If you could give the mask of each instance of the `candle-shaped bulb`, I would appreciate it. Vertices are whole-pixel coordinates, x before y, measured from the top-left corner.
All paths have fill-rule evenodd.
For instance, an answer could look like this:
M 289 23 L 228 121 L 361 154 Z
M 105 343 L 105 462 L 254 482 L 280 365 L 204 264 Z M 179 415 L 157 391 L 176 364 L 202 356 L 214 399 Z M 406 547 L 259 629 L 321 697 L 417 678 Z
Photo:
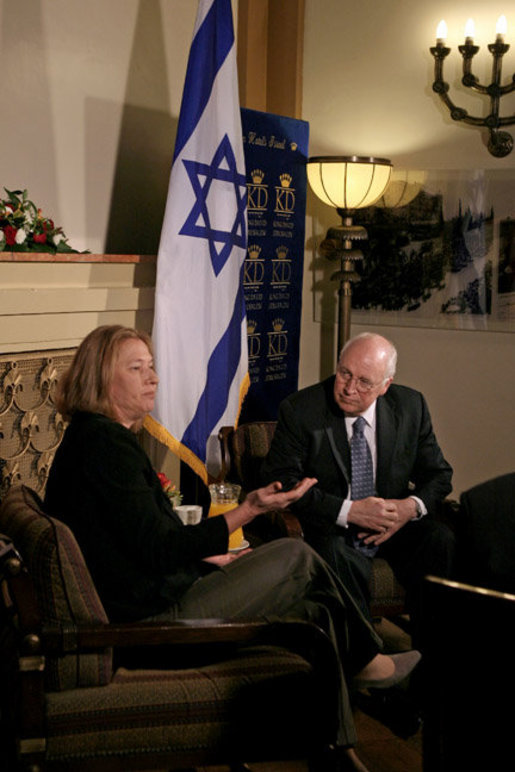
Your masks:
M 445 40 L 447 36 L 447 26 L 445 21 L 441 20 L 438 25 L 436 35 L 437 40 L 437 44 L 444 44 Z
M 475 33 L 475 28 L 473 19 L 469 18 L 466 23 L 465 28 L 465 41 L 472 44 Z
M 496 29 L 496 40 L 501 43 L 504 42 L 504 36 L 507 32 L 507 23 L 505 15 L 501 15 L 497 20 Z

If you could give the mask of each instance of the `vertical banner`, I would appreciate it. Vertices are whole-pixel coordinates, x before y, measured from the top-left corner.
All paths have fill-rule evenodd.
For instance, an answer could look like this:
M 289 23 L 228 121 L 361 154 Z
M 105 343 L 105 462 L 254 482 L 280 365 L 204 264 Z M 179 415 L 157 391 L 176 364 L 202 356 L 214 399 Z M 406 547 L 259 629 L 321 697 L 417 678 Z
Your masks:
M 240 421 L 276 420 L 279 401 L 297 389 L 301 313 L 306 197 L 306 163 L 308 151 L 309 126 L 308 122 L 242 108 L 243 142 L 247 175 L 247 192 L 248 242 L 243 281 L 247 313 L 248 348 L 251 385 L 244 403 Z
M 248 387 L 246 324 L 242 274 L 246 252 L 246 183 L 238 92 L 231 0 L 200 0 L 186 74 L 168 195 L 158 254 L 153 338 L 157 370 L 161 380 L 153 413 L 144 423 L 148 431 L 166 445 L 206 483 L 209 474 L 216 476 L 219 443 L 217 437 L 219 426 L 236 424 L 242 401 Z

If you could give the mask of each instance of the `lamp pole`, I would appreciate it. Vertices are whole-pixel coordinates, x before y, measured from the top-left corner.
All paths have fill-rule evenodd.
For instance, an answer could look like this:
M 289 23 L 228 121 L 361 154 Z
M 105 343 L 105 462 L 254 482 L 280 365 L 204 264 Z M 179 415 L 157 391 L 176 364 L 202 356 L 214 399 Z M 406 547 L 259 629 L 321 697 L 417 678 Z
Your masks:
M 352 284 L 360 280 L 360 276 L 355 269 L 355 263 L 363 260 L 363 254 L 361 250 L 354 248 L 353 242 L 367 239 L 368 235 L 364 226 L 354 225 L 352 220 L 353 210 L 337 209 L 342 221 L 340 226 L 329 228 L 326 238 L 321 242 L 319 249 L 322 256 L 331 261 L 340 261 L 340 268 L 331 275 L 331 280 L 339 281 L 338 296 L 338 345 L 337 358 L 343 346 L 350 337 L 352 296 Z

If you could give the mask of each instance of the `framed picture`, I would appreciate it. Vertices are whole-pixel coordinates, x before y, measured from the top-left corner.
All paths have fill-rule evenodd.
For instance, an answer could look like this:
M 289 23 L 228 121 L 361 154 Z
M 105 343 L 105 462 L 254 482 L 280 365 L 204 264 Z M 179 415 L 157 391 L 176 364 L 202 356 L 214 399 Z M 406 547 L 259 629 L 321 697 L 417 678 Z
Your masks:
M 492 170 L 454 171 L 430 170 L 416 173 L 418 182 L 410 188 L 411 201 L 392 207 L 392 196 L 385 195 L 376 206 L 354 211 L 354 223 L 365 226 L 369 240 L 357 243 L 365 258 L 355 265 L 361 279 L 353 284 L 353 322 L 369 324 L 515 332 L 515 176 L 513 170 Z M 338 282 L 330 279 L 336 265 L 318 257 L 315 261 L 315 318 L 319 321 L 333 321 L 336 317 L 336 292 Z M 397 177 L 408 174 L 399 170 Z

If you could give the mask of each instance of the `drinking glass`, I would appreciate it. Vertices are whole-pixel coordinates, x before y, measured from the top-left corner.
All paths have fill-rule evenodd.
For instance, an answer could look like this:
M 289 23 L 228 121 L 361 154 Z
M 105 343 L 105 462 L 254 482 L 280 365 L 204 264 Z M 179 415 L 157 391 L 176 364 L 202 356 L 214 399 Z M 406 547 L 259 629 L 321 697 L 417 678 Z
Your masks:
M 208 485 L 211 498 L 211 505 L 208 513 L 208 517 L 220 515 L 238 506 L 238 500 L 241 489 L 241 486 L 234 484 L 225 482 L 221 482 Z M 241 547 L 244 539 L 242 527 L 240 527 L 229 535 L 229 549 L 237 549 Z

